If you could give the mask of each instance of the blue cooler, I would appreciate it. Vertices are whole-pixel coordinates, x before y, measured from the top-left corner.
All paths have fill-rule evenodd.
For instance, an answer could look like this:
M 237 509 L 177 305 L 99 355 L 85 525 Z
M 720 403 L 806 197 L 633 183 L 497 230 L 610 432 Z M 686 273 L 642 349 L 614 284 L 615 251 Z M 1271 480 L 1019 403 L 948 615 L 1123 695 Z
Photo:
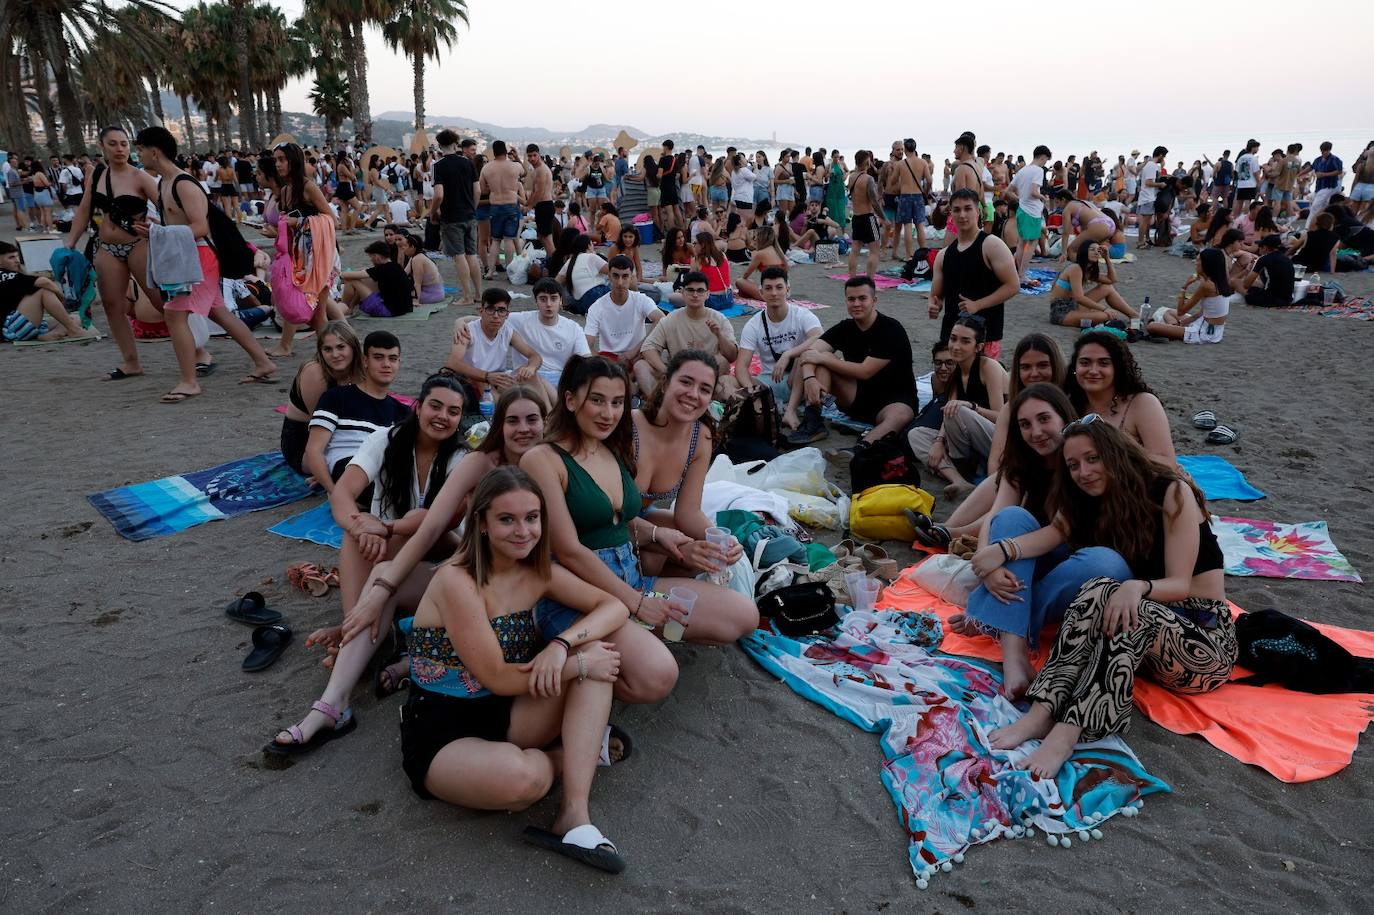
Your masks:
M 651 221 L 647 223 L 639 224 L 635 225 L 640 235 L 640 241 L 642 245 L 649 245 L 654 243 L 655 238 L 654 225 Z

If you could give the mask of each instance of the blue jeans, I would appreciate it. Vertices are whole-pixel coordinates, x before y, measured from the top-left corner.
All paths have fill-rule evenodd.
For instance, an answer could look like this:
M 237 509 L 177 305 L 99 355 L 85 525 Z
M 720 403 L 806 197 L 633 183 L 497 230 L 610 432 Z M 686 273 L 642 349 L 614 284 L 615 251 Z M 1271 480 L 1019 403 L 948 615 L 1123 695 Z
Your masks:
M 612 571 L 617 577 L 637 590 L 652 592 L 658 577 L 643 575 L 636 555 L 628 541 L 623 545 L 595 550 L 596 554 Z M 575 624 L 582 614 L 552 598 L 546 597 L 538 601 L 534 611 L 535 621 L 540 633 L 546 641 L 563 632 Z
M 1004 604 L 980 585 L 971 593 L 967 607 L 967 615 L 981 624 L 1014 635 L 1026 637 L 1033 646 L 1047 621 L 1062 619 L 1068 606 L 1086 582 L 1099 576 L 1123 582 L 1131 577 L 1131 570 L 1123 558 L 1114 550 L 1104 547 L 1088 547 L 1072 552 L 1062 546 L 1048 555 L 1004 563 L 1023 585 L 1019 593 L 1022 601 Z M 995 543 L 1034 532 L 1042 526 L 1027 509 L 1015 506 L 1003 509 L 993 517 L 989 530 L 989 543 Z

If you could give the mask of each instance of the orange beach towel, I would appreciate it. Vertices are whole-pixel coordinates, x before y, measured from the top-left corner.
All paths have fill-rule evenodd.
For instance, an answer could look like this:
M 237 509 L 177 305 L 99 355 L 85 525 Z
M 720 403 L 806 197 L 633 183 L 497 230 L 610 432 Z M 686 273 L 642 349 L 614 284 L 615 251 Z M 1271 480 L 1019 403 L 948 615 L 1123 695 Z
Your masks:
M 1142 678 L 1135 683 L 1135 706 L 1152 721 L 1178 734 L 1198 734 L 1222 751 L 1246 763 L 1260 766 L 1282 781 L 1291 783 L 1311 781 L 1336 773 L 1350 764 L 1361 734 L 1374 718 L 1374 696 L 1363 694 L 1314 695 L 1287 690 L 1274 684 L 1260 687 L 1230 683 L 1208 694 L 1180 696 Z M 935 597 L 907 578 L 908 569 L 880 596 L 879 608 L 933 612 L 943 621 L 964 610 Z M 999 644 L 987 638 L 973 638 L 946 631 L 940 651 L 998 662 L 1002 661 Z M 1374 656 L 1374 633 L 1314 623 L 1319 630 L 1358 656 Z M 1049 626 L 1041 636 L 1042 652 L 1032 659 L 1037 669 L 1043 664 L 1056 631 Z M 1248 671 L 1236 667 L 1232 680 L 1248 677 Z M 1232 614 L 1243 612 L 1232 603 Z

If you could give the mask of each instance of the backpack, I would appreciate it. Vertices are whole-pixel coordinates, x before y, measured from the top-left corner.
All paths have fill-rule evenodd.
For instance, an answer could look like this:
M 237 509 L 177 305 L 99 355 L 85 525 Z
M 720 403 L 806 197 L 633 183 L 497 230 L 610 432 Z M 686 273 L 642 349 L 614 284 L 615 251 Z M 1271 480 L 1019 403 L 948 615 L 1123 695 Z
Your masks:
M 254 274 L 254 252 L 243 237 L 233 219 L 218 207 L 210 203 L 207 194 L 207 220 L 210 232 L 210 244 L 216 255 L 222 279 L 239 279 Z M 184 179 L 205 193 L 193 176 L 182 173 L 173 178 L 171 193 L 178 206 L 183 208 L 176 186 Z
M 929 248 L 918 248 L 903 266 L 900 274 L 907 282 L 911 283 L 933 278 L 933 264 L 937 250 Z
M 776 403 L 771 388 L 762 385 L 729 401 L 717 426 L 716 437 L 718 451 L 725 454 L 735 463 L 760 460 L 771 460 L 779 456 L 782 445 L 782 435 Z
M 849 466 L 852 493 L 856 493 L 881 484 L 903 484 L 920 485 L 919 462 L 910 448 L 905 435 L 893 432 L 863 448 L 856 448 Z
M 1311 625 L 1274 609 L 1244 613 L 1236 620 L 1235 627 L 1239 649 L 1237 664 L 1253 672 L 1251 676 L 1235 682 L 1258 686 L 1275 681 L 1290 690 L 1315 694 L 1356 693 L 1374 693 L 1374 658 L 1357 657 Z

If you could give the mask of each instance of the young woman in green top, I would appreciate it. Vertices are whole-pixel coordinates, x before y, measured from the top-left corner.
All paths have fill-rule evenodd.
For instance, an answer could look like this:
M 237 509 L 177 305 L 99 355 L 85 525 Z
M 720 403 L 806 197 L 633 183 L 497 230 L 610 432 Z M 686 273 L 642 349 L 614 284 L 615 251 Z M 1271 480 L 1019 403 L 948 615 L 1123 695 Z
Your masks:
M 642 496 L 634 478 L 635 465 L 629 382 L 623 367 L 601 356 L 575 357 L 565 367 L 543 444 L 530 450 L 520 462 L 545 493 L 548 504 L 548 524 L 556 560 L 582 579 L 622 600 L 632 611 L 632 620 L 609 638 L 625 658 L 615 695 L 623 701 L 650 702 L 664 698 L 677 680 L 676 662 L 655 635 L 670 617 L 686 624 L 685 639 L 701 644 L 723 644 L 736 640 L 743 633 L 739 618 L 752 615 L 749 627 L 757 624 L 757 609 L 744 597 L 719 586 L 686 578 L 654 578 L 643 575 L 639 553 L 664 553 L 682 562 L 680 546 L 650 521 L 639 517 Z M 549 602 L 539 612 L 541 629 L 561 632 L 573 611 Z M 668 604 L 665 594 L 675 586 L 696 591 L 698 598 L 689 620 Z

